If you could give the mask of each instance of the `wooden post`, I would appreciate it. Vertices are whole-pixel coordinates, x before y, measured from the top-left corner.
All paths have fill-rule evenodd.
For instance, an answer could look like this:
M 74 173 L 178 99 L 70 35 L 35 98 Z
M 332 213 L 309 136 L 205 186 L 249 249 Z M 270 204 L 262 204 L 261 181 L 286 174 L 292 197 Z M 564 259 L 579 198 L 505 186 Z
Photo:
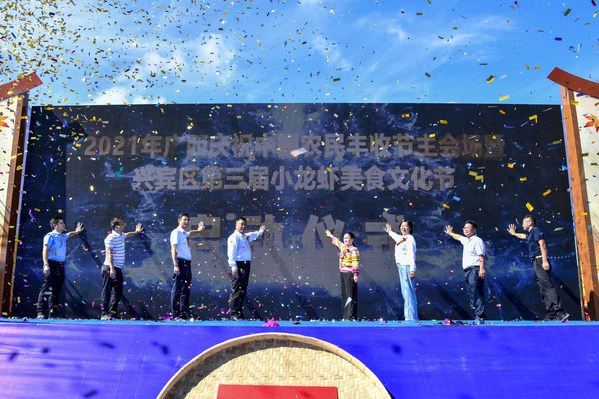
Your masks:
M 22 194 L 23 173 L 25 160 L 28 128 L 28 91 L 42 83 L 38 76 L 34 73 L 17 80 L 0 86 L 0 101 L 5 115 L 0 115 L 2 119 L 0 140 L 2 149 L 0 168 L 3 172 L 0 180 L 2 191 L 0 191 L 0 221 L 1 225 L 0 234 L 0 296 L 2 300 L 0 308 L 0 317 L 6 317 L 10 316 L 12 301 L 12 293 L 18 236 L 19 217 Z
M 599 84 L 577 77 L 559 69 L 555 68 L 548 78 L 561 85 L 561 89 L 568 162 L 576 238 L 576 246 L 579 265 L 579 278 L 581 289 L 581 298 L 586 320 L 599 320 L 599 279 L 597 271 L 597 250 L 593 236 L 593 223 L 589 207 L 589 200 L 587 190 L 587 181 L 590 184 L 597 183 L 586 180 L 577 112 L 576 92 L 588 95 L 599 101 Z M 599 222 L 595 221 L 595 229 L 599 229 Z M 599 206 L 596 202 L 595 207 Z

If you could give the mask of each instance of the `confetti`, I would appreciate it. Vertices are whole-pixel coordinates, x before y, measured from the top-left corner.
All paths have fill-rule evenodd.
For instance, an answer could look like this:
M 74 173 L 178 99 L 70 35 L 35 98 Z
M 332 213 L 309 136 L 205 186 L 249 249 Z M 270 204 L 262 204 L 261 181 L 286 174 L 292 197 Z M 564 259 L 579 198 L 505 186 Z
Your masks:
M 299 156 L 300 155 L 308 152 L 305 148 L 301 147 L 301 148 L 291 151 L 291 155 L 295 157 Z

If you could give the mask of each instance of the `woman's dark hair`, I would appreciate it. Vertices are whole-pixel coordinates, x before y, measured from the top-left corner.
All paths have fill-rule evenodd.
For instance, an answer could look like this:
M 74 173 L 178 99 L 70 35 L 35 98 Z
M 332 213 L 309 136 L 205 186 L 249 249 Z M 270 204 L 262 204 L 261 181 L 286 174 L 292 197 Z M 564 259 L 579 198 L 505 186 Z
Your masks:
M 405 219 L 401 221 L 400 226 L 404 223 L 407 223 L 409 227 L 409 233 L 412 234 L 414 230 L 414 227 L 412 221 Z
M 355 235 L 351 232 L 347 232 L 344 234 L 348 234 L 352 239 L 355 239 Z

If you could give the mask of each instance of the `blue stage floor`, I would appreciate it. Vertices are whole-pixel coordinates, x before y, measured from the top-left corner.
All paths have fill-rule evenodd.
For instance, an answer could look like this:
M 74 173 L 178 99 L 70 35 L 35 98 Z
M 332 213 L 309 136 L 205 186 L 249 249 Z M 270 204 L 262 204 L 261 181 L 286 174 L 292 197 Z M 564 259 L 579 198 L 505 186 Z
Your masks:
M 558 322 L 521 320 L 517 321 L 486 320 L 483 325 L 475 325 L 473 320 L 448 320 L 449 325 L 443 320 L 401 321 L 393 320 L 353 321 L 325 320 L 303 321 L 286 321 L 276 320 L 280 327 L 404 327 L 457 326 L 487 327 L 492 326 L 498 327 L 515 326 L 570 326 L 574 325 L 581 326 L 599 326 L 599 322 L 571 321 Z M 220 320 L 185 321 L 165 320 L 154 321 L 150 320 L 124 320 L 116 319 L 108 321 L 103 321 L 96 319 L 45 319 L 41 320 L 35 319 L 12 319 L 0 318 L 0 326 L 4 323 L 19 324 L 84 324 L 95 325 L 99 324 L 118 325 L 148 325 L 210 326 L 228 326 L 265 327 L 266 321 L 260 320 L 250 320 L 234 321 L 226 319 Z
M 280 327 L 263 327 L 264 321 L 216 321 L 182 322 L 71 320 L 46 320 L 0 319 L 0 398 L 154 398 L 168 381 L 181 367 L 208 348 L 227 340 L 245 335 L 269 332 L 293 333 L 318 338 L 338 346 L 358 359 L 376 375 L 394 398 L 544 398 L 599 398 L 599 322 L 577 322 L 487 321 L 485 325 L 477 326 L 468 321 L 446 326 L 443 320 L 414 322 L 387 321 L 357 322 L 308 321 L 304 322 L 278 321 Z M 252 383 L 240 377 L 239 383 Z

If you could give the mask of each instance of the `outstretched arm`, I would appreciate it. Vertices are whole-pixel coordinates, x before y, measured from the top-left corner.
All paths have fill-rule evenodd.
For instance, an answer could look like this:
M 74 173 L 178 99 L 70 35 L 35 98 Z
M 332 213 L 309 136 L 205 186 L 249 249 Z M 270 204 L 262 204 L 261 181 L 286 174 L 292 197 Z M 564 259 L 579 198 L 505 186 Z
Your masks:
M 83 224 L 82 222 L 78 222 L 77 225 L 76 230 L 68 233 L 68 238 L 72 238 L 72 237 L 81 233 L 84 229 Z
M 526 234 L 516 232 L 516 227 L 514 224 L 510 224 L 507 229 L 508 233 L 518 238 L 522 239 L 526 239 Z
M 385 227 L 386 232 L 387 232 L 392 239 L 396 242 L 398 242 L 402 239 L 401 235 L 392 231 L 392 227 L 388 222 Z
M 136 226 L 136 230 L 133 232 L 129 232 L 125 233 L 126 237 L 127 238 L 131 237 L 134 235 L 138 234 L 143 233 L 144 230 L 141 223 L 138 223 Z
M 246 237 L 247 237 L 249 241 L 253 241 L 260 237 L 264 232 L 266 230 L 266 226 L 265 225 L 261 225 L 258 231 L 250 232 L 251 233 L 246 233 Z
M 196 230 L 190 230 L 189 232 L 190 236 L 192 235 L 196 235 L 198 234 L 205 229 L 205 226 L 203 221 L 201 221 L 198 226 L 198 229 Z
M 456 240 L 458 240 L 459 241 L 462 236 L 453 232 L 453 228 L 451 225 L 447 225 L 444 232 L 449 235 Z
M 329 230 L 325 230 L 325 235 L 326 233 L 327 237 L 331 238 L 332 240 L 333 245 L 335 245 L 339 248 L 341 249 L 342 245 L 342 244 Z

